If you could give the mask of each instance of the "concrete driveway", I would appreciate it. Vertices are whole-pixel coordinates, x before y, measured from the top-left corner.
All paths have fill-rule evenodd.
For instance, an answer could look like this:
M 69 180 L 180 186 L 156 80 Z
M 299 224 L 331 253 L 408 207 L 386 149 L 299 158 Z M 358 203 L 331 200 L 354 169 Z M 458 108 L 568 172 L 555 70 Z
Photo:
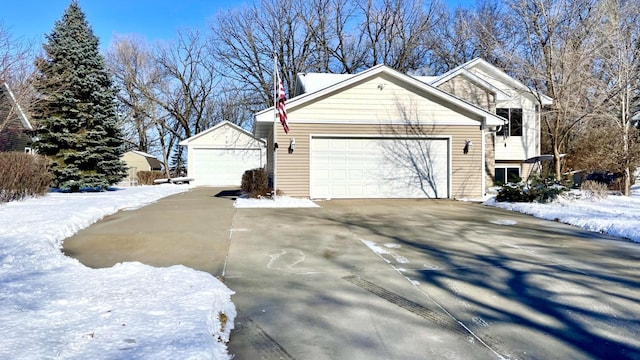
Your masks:
M 233 298 L 239 313 L 229 347 L 236 359 L 547 359 L 640 359 L 640 279 L 639 245 L 582 231 L 569 226 L 475 204 L 441 200 L 352 200 L 319 202 L 322 208 L 298 209 L 233 209 L 231 196 L 219 189 L 198 188 L 188 193 L 172 196 L 146 208 L 128 212 L 110 229 L 95 225 L 80 234 L 85 240 L 76 240 L 75 255 L 79 258 L 92 247 L 91 229 L 97 227 L 104 243 L 112 233 L 123 232 L 125 222 L 132 233 L 138 216 L 159 216 L 159 221 L 173 219 L 172 240 L 183 247 L 174 260 L 222 277 L 236 294 Z M 146 230 L 145 238 L 157 237 L 159 242 L 137 243 L 149 263 L 154 258 L 152 249 L 170 246 L 163 233 Z M 189 216 L 191 222 L 205 222 L 186 228 L 179 216 Z M 189 256 L 191 238 L 199 239 Z M 173 209 L 170 215 L 163 217 L 161 210 Z
M 640 300 L 639 287 L 640 253 L 638 245 L 582 231 L 572 227 L 476 204 L 445 201 L 386 200 L 320 202 L 322 209 L 239 209 L 235 217 L 226 275 L 227 285 L 238 293 L 233 299 L 242 314 L 229 349 L 241 359 L 640 359 Z

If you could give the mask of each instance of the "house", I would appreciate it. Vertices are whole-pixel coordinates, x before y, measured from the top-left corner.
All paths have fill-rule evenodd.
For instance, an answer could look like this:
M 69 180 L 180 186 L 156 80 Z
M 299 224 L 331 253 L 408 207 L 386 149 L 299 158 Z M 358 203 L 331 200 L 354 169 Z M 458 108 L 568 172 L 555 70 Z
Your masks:
M 127 177 L 120 183 L 123 185 L 138 185 L 138 180 L 137 173 L 140 171 L 161 171 L 163 168 L 163 164 L 154 156 L 145 152 L 134 150 L 126 152 L 121 156 L 121 160 L 124 162 L 127 169 Z
M 241 184 L 242 176 L 246 170 L 264 167 L 266 160 L 265 142 L 254 137 L 252 133 L 228 121 L 224 121 L 212 127 L 183 141 L 179 144 L 187 147 L 187 177 L 193 179 L 193 184 L 200 186 L 237 186 Z
M 25 113 L 17 101 L 12 91 L 6 83 L 0 84 L 0 152 L 12 151 L 25 152 L 32 152 L 31 146 L 32 140 L 27 131 L 34 130 Z
M 539 127 L 540 123 L 540 107 L 533 93 L 522 84 L 482 59 L 476 59 L 437 77 L 420 77 L 403 74 L 381 64 L 357 74 L 301 74 L 297 76 L 295 94 L 286 104 L 291 131 L 287 134 L 274 121 L 274 108 L 269 108 L 256 114 L 255 137 L 267 138 L 267 170 L 276 187 L 289 196 L 317 198 L 481 198 L 494 182 L 503 182 L 512 176 L 527 176 L 530 166 L 522 161 L 540 153 Z M 295 145 L 293 151 L 289 150 L 290 143 Z M 543 96 L 544 103 L 552 101 Z

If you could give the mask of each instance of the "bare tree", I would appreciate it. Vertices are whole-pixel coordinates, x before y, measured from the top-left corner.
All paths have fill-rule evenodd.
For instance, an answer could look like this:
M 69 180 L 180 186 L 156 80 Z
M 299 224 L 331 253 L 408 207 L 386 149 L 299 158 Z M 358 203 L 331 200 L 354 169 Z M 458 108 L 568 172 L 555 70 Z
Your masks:
M 253 104 L 256 108 L 261 108 L 272 103 L 273 95 L 273 80 L 274 54 L 279 62 L 275 65 L 280 69 L 280 75 L 291 96 L 293 92 L 295 74 L 306 71 L 311 59 L 312 49 L 312 34 L 308 32 L 307 26 L 301 16 L 302 0 L 269 1 L 265 0 L 248 7 L 220 13 L 211 26 L 212 34 L 212 43 L 215 49 L 215 56 L 225 71 L 226 76 L 252 90 Z
M 363 45 L 364 37 L 364 32 L 354 32 L 352 26 L 360 17 L 360 9 L 353 1 L 345 0 L 313 0 L 305 6 L 301 17 L 306 25 L 306 30 L 310 35 L 313 42 L 313 50 L 309 68 L 305 71 L 312 71 L 338 73 L 353 73 L 364 67 L 364 61 L 366 50 Z
M 107 52 L 106 57 L 107 65 L 114 77 L 119 89 L 117 96 L 120 105 L 118 114 L 121 125 L 124 131 L 127 143 L 135 149 L 146 152 L 150 152 L 153 146 L 157 144 L 157 135 L 154 130 L 154 123 L 159 122 L 153 109 L 155 105 L 146 94 L 153 93 L 159 82 L 159 74 L 154 65 L 153 55 L 142 38 L 134 35 L 129 36 L 116 36 L 113 41 L 111 47 Z
M 0 21 L 0 82 L 6 82 L 14 88 L 23 83 L 32 74 L 33 68 L 28 64 L 33 61 L 34 56 L 33 51 L 33 44 L 23 39 L 17 38 L 12 35 L 7 27 Z
M 438 1 L 425 5 L 419 0 L 369 0 L 365 2 L 350 0 L 287 0 L 283 1 L 263 0 L 249 6 L 220 13 L 211 24 L 212 43 L 216 57 L 228 78 L 252 92 L 253 107 L 258 109 L 271 105 L 273 97 L 273 59 L 276 54 L 281 75 L 290 96 L 293 95 L 295 74 L 312 71 L 342 73 L 352 73 L 382 63 L 404 72 L 422 67 L 429 62 L 429 50 L 435 41 L 431 34 L 434 28 L 440 27 L 443 8 Z
M 401 72 L 406 72 L 424 67 L 426 59 L 432 45 L 432 39 L 427 36 L 433 28 L 441 26 L 437 3 L 434 5 L 430 4 L 425 8 L 422 1 L 412 0 L 385 0 L 379 1 L 369 0 L 362 4 L 362 10 L 364 18 L 360 28 L 366 38 L 365 45 L 367 51 L 364 62 L 366 67 L 371 67 L 380 64 L 385 64 Z
M 178 142 L 202 131 L 223 120 L 219 116 L 225 107 L 218 104 L 219 94 L 219 78 L 213 57 L 201 35 L 194 31 L 178 32 L 177 39 L 173 42 L 159 44 L 149 47 L 138 37 L 121 37 L 116 39 L 108 53 L 110 68 L 114 74 L 121 88 L 119 99 L 125 110 L 121 113 L 127 117 L 123 121 L 133 132 L 132 140 L 140 150 L 147 151 L 155 146 L 159 147 L 167 170 L 172 151 Z
M 16 102 L 25 112 L 29 112 L 30 105 L 33 101 L 34 97 L 33 90 L 30 85 L 30 81 L 34 70 L 32 64 L 34 58 L 33 45 L 29 42 L 13 36 L 4 24 L 0 21 L 0 87 L 4 82 L 8 85 Z M 10 109 L 4 109 L 2 117 L 0 120 L 0 130 L 8 124 L 8 119 L 17 115 L 18 107 L 13 105 Z
M 566 152 L 575 138 L 576 132 L 586 127 L 588 121 L 594 118 L 593 113 L 605 105 L 605 96 L 593 96 L 594 90 L 598 89 L 592 70 L 596 64 L 595 54 L 604 47 L 603 40 L 596 36 L 596 29 L 600 25 L 596 8 L 598 0 L 510 0 L 508 4 L 512 15 L 511 19 L 522 36 L 519 43 L 518 52 L 511 58 L 516 76 L 531 87 L 540 104 L 542 95 L 549 95 L 553 100 L 553 104 L 544 110 L 542 118 L 544 135 L 554 156 L 554 172 L 557 179 L 562 179 L 562 154 Z
M 633 125 L 633 101 L 640 87 L 640 30 L 637 25 L 640 20 L 640 4 L 632 1 L 605 0 L 597 4 L 601 23 L 596 32 L 606 45 L 596 55 L 599 66 L 593 68 L 594 78 L 598 79 L 600 88 L 595 94 L 605 98 L 606 106 L 596 111 L 598 119 L 597 126 L 590 126 L 588 130 L 587 143 L 580 148 L 592 147 L 591 152 L 586 152 L 584 162 L 592 169 L 614 171 L 622 174 L 622 189 L 625 195 L 630 195 L 631 177 L 640 160 L 640 148 L 638 131 Z
M 171 130 L 177 137 L 187 138 L 208 128 L 219 120 L 213 118 L 216 91 L 219 79 L 214 60 L 207 48 L 204 38 L 196 31 L 178 32 L 176 42 L 160 45 L 156 48 L 154 53 L 156 66 L 164 80 L 160 82 L 161 86 L 155 93 L 146 94 L 170 115 L 171 119 L 179 123 L 180 132 Z

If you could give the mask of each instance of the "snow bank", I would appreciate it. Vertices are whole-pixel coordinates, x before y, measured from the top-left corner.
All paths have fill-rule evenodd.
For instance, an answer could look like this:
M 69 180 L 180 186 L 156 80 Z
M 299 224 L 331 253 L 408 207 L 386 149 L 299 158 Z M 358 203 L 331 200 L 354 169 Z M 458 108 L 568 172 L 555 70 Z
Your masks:
M 237 208 L 295 208 L 320 207 L 309 199 L 293 198 L 286 196 L 277 196 L 273 199 L 267 198 L 258 199 L 250 198 L 239 198 L 234 201 L 234 206 Z
M 485 202 L 485 205 L 492 206 L 528 214 L 545 219 L 558 221 L 576 226 L 586 230 L 623 238 L 629 239 L 635 242 L 640 242 L 640 187 L 635 187 L 631 197 L 611 195 L 604 199 L 588 198 L 584 197 L 575 199 L 561 197 L 554 202 L 548 204 L 532 203 L 517 203 L 497 202 L 494 197 Z
M 22 359 L 49 358 L 63 359 L 74 358 L 100 359 L 137 358 L 230 359 L 226 346 L 236 313 L 230 297 L 234 293 L 211 275 L 184 267 L 156 268 L 137 263 L 123 263 L 107 269 L 90 269 L 61 253 L 60 248 L 63 240 L 100 219 L 119 210 L 136 208 L 173 194 L 188 190 L 188 185 L 161 185 L 136 187 L 101 193 L 73 194 L 52 193 L 44 197 L 0 205 L 0 323 L 0 358 Z

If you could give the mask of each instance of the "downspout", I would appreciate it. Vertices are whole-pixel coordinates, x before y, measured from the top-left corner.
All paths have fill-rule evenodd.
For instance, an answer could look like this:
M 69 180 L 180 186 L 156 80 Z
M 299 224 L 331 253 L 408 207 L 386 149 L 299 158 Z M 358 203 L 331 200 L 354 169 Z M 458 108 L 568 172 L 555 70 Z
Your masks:
M 486 196 L 487 192 L 486 185 L 486 150 L 485 127 L 484 125 L 481 129 L 481 134 L 482 138 L 481 143 L 482 164 L 481 175 L 481 182 L 482 192 L 483 196 Z
M 492 130 L 486 130 L 483 126 L 482 131 L 482 141 L 483 163 L 483 173 L 482 179 L 483 193 L 486 195 L 486 167 L 486 136 L 491 136 L 502 130 L 503 126 L 501 125 Z M 495 148 L 493 154 L 494 158 L 493 163 L 494 168 L 493 170 L 495 176 L 495 169 L 496 161 Z

